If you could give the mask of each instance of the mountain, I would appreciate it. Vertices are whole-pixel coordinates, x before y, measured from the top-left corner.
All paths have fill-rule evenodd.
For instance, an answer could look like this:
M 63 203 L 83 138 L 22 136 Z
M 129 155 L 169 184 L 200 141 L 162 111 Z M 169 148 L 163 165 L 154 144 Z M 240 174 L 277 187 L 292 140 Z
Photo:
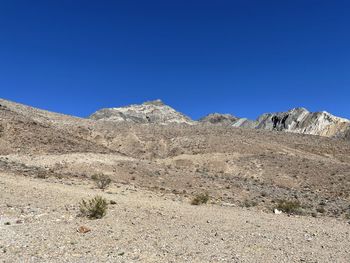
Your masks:
M 113 121 L 120 122 L 124 121 L 134 123 L 143 123 L 164 124 L 175 123 L 190 124 L 194 123 L 190 118 L 179 112 L 178 112 L 169 106 L 164 104 L 161 100 L 147 101 L 140 105 L 131 105 L 123 107 L 117 108 L 107 108 L 99 110 L 90 116 L 89 118 L 93 120 Z
M 268 113 L 262 115 L 255 121 L 251 121 L 244 119 L 244 121 L 239 120 L 232 125 L 236 127 L 249 127 L 257 129 L 272 130 L 282 131 L 305 134 L 316 135 L 330 137 L 346 137 L 350 129 L 350 121 L 344 118 L 337 117 L 325 111 L 319 112 L 310 112 L 304 108 L 295 108 L 286 112 Z
M 295 108 L 285 112 L 269 113 L 262 114 L 255 120 L 250 120 L 246 118 L 239 118 L 229 114 L 212 113 L 196 121 L 192 120 L 188 117 L 159 100 L 145 102 L 142 104 L 137 104 L 116 108 L 107 108 L 99 110 L 92 114 L 88 119 L 92 120 L 147 124 L 169 124 L 173 123 L 182 124 L 220 126 L 230 126 L 240 128 L 260 129 L 274 131 L 280 131 L 321 136 L 343 138 L 349 139 L 350 135 L 350 120 L 335 116 L 325 111 L 319 112 L 311 112 L 304 108 Z

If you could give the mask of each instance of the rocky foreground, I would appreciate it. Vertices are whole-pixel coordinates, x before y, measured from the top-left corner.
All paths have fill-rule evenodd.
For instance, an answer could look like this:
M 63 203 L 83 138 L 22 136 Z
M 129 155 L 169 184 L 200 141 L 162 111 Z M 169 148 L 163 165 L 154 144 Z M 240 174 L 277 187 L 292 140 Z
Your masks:
M 91 184 L 74 179 L 61 181 L 55 179 L 45 180 L 0 173 L 0 191 L 1 195 L 0 256 L 2 262 L 219 262 L 350 262 L 350 228 L 347 222 L 334 219 L 278 215 L 262 212 L 253 208 L 249 209 L 208 204 L 201 206 L 191 206 L 186 199 L 173 194 L 159 194 L 141 189 L 133 185 L 114 184 L 106 193 L 97 189 Z M 78 217 L 78 204 L 82 198 L 92 197 L 98 194 L 113 202 L 109 205 L 107 214 L 103 219 L 94 220 Z

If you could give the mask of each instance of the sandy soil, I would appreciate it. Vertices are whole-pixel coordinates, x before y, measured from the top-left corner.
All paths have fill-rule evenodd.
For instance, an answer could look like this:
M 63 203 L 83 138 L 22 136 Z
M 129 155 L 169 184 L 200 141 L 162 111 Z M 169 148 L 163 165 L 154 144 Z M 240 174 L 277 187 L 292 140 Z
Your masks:
M 342 220 L 269 214 L 257 210 L 233 207 L 224 207 L 216 205 L 191 206 L 187 200 L 174 195 L 161 195 L 135 187 L 115 184 L 106 192 L 96 189 L 90 184 L 75 180 L 61 182 L 53 179 L 45 180 L 0 173 L 1 221 L 0 250 L 2 262 L 345 262 L 350 262 L 350 225 Z M 79 200 L 97 195 L 116 201 L 116 205 L 110 205 L 106 216 L 98 221 L 77 217 Z M 76 232 L 79 225 L 91 228 L 91 232 L 84 234 Z

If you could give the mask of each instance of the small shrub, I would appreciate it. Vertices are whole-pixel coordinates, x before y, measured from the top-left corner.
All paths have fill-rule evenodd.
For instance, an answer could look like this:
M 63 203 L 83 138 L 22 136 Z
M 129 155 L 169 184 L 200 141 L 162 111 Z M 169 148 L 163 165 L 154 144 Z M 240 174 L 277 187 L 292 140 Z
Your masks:
M 267 197 L 268 196 L 267 192 L 263 191 L 262 193 L 261 191 L 261 196 L 263 197 Z
M 80 203 L 80 211 L 81 215 L 87 217 L 91 219 L 97 219 L 101 218 L 106 215 L 108 204 L 107 200 L 100 196 L 97 196 L 87 201 L 83 199 Z
M 316 208 L 316 211 L 319 213 L 325 213 L 326 212 L 324 207 L 321 206 L 321 207 Z
M 292 214 L 302 214 L 301 204 L 299 201 L 285 200 L 278 200 L 277 202 L 277 206 L 276 208 L 281 211 L 285 213 Z
M 3 135 L 5 128 L 1 123 L 0 126 L 0 137 Z M 1 104 L 0 107 L 1 109 Z
M 348 213 L 346 213 L 345 216 L 346 219 L 350 219 L 350 212 Z
M 256 201 L 252 200 L 245 200 L 242 205 L 242 207 L 248 207 L 246 208 L 253 207 L 257 206 L 258 203 Z
M 209 197 L 208 193 L 200 193 L 202 194 L 198 194 L 192 199 L 191 204 L 194 205 L 199 205 L 207 203 L 209 201 Z
M 36 176 L 37 178 L 42 179 L 46 179 L 47 178 L 47 174 L 43 172 L 39 172 Z
M 112 180 L 111 179 L 109 176 L 103 174 L 99 174 L 97 175 L 93 175 L 92 178 L 95 182 L 96 186 L 100 189 L 105 190 L 110 184 Z

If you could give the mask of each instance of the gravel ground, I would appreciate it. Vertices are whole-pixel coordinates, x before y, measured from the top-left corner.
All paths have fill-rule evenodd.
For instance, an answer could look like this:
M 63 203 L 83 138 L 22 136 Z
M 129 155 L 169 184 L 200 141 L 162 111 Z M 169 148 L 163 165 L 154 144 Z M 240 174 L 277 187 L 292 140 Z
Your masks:
M 10 174 L 0 173 L 0 262 L 345 262 L 350 262 L 350 225 L 347 221 L 328 217 L 318 218 L 277 215 L 256 210 L 236 207 L 226 207 L 213 204 L 192 207 L 185 198 L 169 194 L 165 195 L 141 189 L 131 185 L 122 185 L 114 184 L 106 191 L 95 189 L 89 182 L 76 179 L 63 181 L 55 178 L 43 179 L 26 177 Z M 110 204 L 107 215 L 103 219 L 91 220 L 77 216 L 79 208 L 78 203 L 83 198 L 91 197 L 99 194 L 109 200 L 114 200 L 116 204 Z M 92 230 L 84 234 L 76 232 L 79 226 L 85 226 Z

